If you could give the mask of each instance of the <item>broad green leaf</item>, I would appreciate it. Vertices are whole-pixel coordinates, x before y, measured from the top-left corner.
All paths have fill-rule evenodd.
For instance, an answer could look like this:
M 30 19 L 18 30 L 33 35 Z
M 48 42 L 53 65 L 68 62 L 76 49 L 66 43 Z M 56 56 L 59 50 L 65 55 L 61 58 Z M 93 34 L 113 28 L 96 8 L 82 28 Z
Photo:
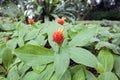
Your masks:
M 72 76 L 79 70 L 81 69 L 81 65 L 76 65 L 72 67 L 71 66 L 70 71 Z
M 54 71 L 54 69 L 53 64 L 48 64 L 50 65 L 47 65 L 46 69 L 40 74 L 38 80 L 50 80 L 51 77 Z
M 15 53 L 17 56 L 19 58 L 24 62 L 31 66 L 32 65 L 38 65 L 47 64 L 53 62 L 53 54 L 54 52 L 53 51 L 46 48 L 41 47 L 41 46 L 30 45 L 26 45 L 22 47 L 15 50 Z
M 85 46 L 90 40 L 92 38 L 96 35 L 97 29 L 99 27 L 88 27 L 90 28 L 86 28 L 82 30 L 70 41 L 69 45 L 72 46 Z
M 116 46 L 108 42 L 103 41 L 99 41 L 101 42 L 98 42 L 96 46 L 95 45 L 96 49 L 101 49 L 102 47 L 106 47 L 111 49 Z
M 8 80 L 4 77 L 0 76 L 0 80 Z
M 102 47 L 106 47 L 107 48 L 112 49 L 113 52 L 117 54 L 120 54 L 120 48 L 114 44 L 108 43 L 110 42 L 101 41 L 99 42 L 98 42 L 96 46 L 95 45 L 96 49 L 101 49 Z
M 56 79 L 61 80 L 57 78 L 59 78 L 60 77 L 55 74 L 57 73 L 53 73 L 53 74 L 50 79 L 51 80 L 58 80 Z
M 60 80 L 71 80 L 71 75 L 70 71 L 67 70 L 64 74 Z
M 107 72 L 112 70 L 114 61 L 113 59 L 113 55 L 112 54 L 109 50 L 105 49 L 104 49 L 100 51 L 98 55 L 98 59 L 100 63 L 101 63 L 104 68 L 104 71 Z
M 19 80 L 39 80 L 39 77 L 38 79 L 39 75 L 40 74 L 38 74 L 33 71 L 28 72 L 22 79 Z
M 57 2 L 58 4 L 59 0 L 53 0 L 55 5 Z
M 18 38 L 18 44 L 20 47 L 24 45 L 24 40 L 22 38 Z
M 10 65 L 13 58 L 13 56 L 12 52 L 10 48 L 7 47 L 3 50 L 2 55 L 2 59 L 3 65 L 4 65 L 6 69 L 8 69 Z
M 28 33 L 25 37 L 25 41 L 30 40 L 36 38 L 40 30 L 41 29 L 34 29 Z
M 79 70 L 78 69 L 74 75 L 73 75 L 72 79 L 75 80 L 85 80 L 85 75 L 84 68 L 81 66 Z
M 46 42 L 45 37 L 47 37 L 42 35 L 42 34 L 39 34 L 35 40 L 37 43 L 38 44 L 42 46 L 44 46 Z
M 115 72 L 119 77 L 120 79 L 120 56 L 118 55 L 114 55 L 114 68 Z
M 113 73 L 111 72 L 104 72 L 106 73 L 101 73 L 103 74 L 99 75 L 98 80 L 118 80 L 117 76 Z
M 46 65 L 35 65 L 37 66 L 32 66 L 32 67 L 34 71 L 34 72 L 39 73 L 41 73 L 46 67 Z
M 97 79 L 91 72 L 86 70 L 86 80 L 97 80 Z
M 8 77 L 7 75 L 8 80 L 19 80 L 19 78 L 20 78 L 18 73 L 17 66 L 15 66 L 11 69 L 10 70 L 8 73 Z
M 13 50 L 17 47 L 18 39 L 19 38 L 14 38 L 10 40 L 9 39 L 6 45 L 11 49 Z
M 17 25 L 17 31 L 19 38 L 22 38 L 23 39 L 26 34 L 27 32 L 28 34 L 28 28 L 24 23 L 23 25 L 20 21 Z
M 50 80 L 66 80 L 71 80 L 71 74 L 69 70 L 67 70 L 63 75 L 61 78 L 62 79 L 59 79 L 59 77 L 56 73 L 56 72 L 51 76 Z
M 28 42 L 26 43 L 29 44 L 39 46 L 39 45 L 35 40 L 31 40 Z
M 59 80 L 60 79 L 67 69 L 69 65 L 69 61 L 70 63 L 69 59 L 70 61 L 69 55 L 67 51 L 65 49 L 61 48 L 60 53 L 55 53 L 54 56 L 54 65 L 57 76 L 59 76 Z
M 79 63 L 87 66 L 94 67 L 94 68 L 97 67 L 98 63 L 98 61 L 96 57 L 90 52 L 89 51 L 82 48 L 72 47 L 67 51 L 69 51 L 71 59 L 77 63 Z
M 102 37 L 111 38 L 114 36 L 113 34 L 109 32 L 109 29 L 111 28 L 107 27 L 100 27 L 99 32 L 99 33 Z
M 2 25 L 2 30 L 11 31 L 9 30 L 14 30 L 16 28 L 14 26 L 9 23 L 5 24 Z
M 31 66 L 27 66 L 29 65 L 23 63 L 22 61 L 18 66 L 18 70 L 20 75 L 23 76 L 26 74 L 27 70 L 29 70 Z
M 5 73 L 6 70 L 5 70 L 3 66 L 0 65 L 0 73 Z
M 0 44 L 0 65 L 2 62 L 2 53 L 4 49 L 5 47 L 6 49 L 6 45 L 7 44 L 4 43 Z

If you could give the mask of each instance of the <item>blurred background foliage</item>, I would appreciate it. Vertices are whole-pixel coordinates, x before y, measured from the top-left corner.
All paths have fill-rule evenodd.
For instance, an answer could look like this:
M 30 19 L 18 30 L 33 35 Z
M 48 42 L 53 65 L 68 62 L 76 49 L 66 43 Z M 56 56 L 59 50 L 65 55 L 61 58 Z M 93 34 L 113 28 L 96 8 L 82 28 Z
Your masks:
M 71 21 L 78 20 L 78 21 L 83 20 L 100 20 L 104 19 L 113 20 L 120 20 L 120 14 L 119 16 L 120 9 L 119 11 L 120 5 L 120 1 L 118 0 L 0 0 L 0 16 L 6 16 L 13 17 L 17 17 L 18 20 L 27 20 L 29 18 L 35 18 L 36 21 L 41 20 L 42 22 L 46 22 L 44 21 L 47 20 L 51 21 L 58 17 L 60 17 L 65 16 L 67 19 L 67 21 Z

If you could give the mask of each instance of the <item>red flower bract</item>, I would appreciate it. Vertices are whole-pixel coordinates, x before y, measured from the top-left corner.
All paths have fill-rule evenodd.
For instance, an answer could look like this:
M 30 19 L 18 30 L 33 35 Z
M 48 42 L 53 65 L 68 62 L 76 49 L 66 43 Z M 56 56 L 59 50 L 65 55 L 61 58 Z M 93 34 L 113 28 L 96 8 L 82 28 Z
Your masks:
M 28 20 L 29 24 L 32 24 L 30 25 L 34 24 L 34 19 L 30 19 Z
M 62 17 L 63 18 L 58 18 L 58 24 L 59 24 L 63 25 L 65 21 L 66 18 Z
M 59 45 L 61 45 L 62 44 L 64 40 L 63 31 L 65 29 L 61 28 L 63 29 L 59 29 L 53 33 L 52 37 L 54 42 L 55 42 Z
M 5 37 L 4 40 L 6 43 L 9 39 L 9 37 Z

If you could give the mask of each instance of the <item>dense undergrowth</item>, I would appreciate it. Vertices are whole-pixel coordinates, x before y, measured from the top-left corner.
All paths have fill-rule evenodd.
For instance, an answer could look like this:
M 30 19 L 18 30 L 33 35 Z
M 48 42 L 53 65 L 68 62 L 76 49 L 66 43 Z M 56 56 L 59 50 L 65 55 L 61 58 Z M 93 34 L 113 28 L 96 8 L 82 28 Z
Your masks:
M 119 24 L 113 24 L 105 26 L 107 25 L 105 24 L 110 24 L 112 22 L 88 21 L 84 21 L 78 22 L 75 24 L 65 23 L 62 25 L 58 24 L 57 21 L 47 22 L 44 23 L 36 22 L 32 24 L 26 24 L 22 22 L 13 22 L 9 19 L 4 19 L 6 20 L 0 20 L 0 80 L 119 80 L 120 78 L 120 29 Z M 60 41 L 60 45 L 55 41 L 56 39 L 53 41 L 53 36 L 55 31 L 59 31 L 58 28 L 64 29 L 61 35 L 65 38 L 62 38 L 58 37 L 64 41 Z

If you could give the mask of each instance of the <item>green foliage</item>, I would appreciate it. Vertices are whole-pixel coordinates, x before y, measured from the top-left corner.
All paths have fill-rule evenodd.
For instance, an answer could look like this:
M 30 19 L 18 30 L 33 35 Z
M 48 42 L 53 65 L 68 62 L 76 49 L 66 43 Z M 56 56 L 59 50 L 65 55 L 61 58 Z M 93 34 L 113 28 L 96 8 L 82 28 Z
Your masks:
M 118 80 L 118 79 L 115 75 L 114 73 L 110 72 L 104 72 L 106 73 L 102 73 L 98 78 L 98 80 Z
M 100 63 L 101 63 L 104 68 L 104 71 L 107 72 L 111 71 L 113 68 L 113 64 L 114 62 L 112 53 L 108 50 L 104 50 L 106 49 L 103 50 L 102 49 L 98 55 L 98 59 Z
M 37 65 L 37 64 L 41 65 L 51 63 L 53 60 L 53 51 L 50 50 L 39 46 L 30 45 L 26 45 L 20 48 L 15 50 L 15 54 L 24 62 L 31 66 L 33 65 Z
M 77 48 L 71 47 L 69 50 L 70 55 L 71 59 L 75 61 L 76 63 L 80 63 L 87 66 L 94 67 L 94 68 L 97 67 L 98 62 L 95 56 L 90 52 L 86 50 L 81 48 Z M 77 51 L 77 52 L 76 53 L 76 51 Z M 88 59 L 88 57 L 89 57 L 89 58 Z
M 63 48 L 60 52 L 61 53 L 55 53 L 54 56 L 55 60 L 54 58 L 54 65 L 56 73 L 56 74 L 58 77 L 58 79 L 61 78 L 66 71 L 69 65 L 70 59 L 69 55 L 67 51 L 66 49 L 66 52 Z
M 100 20 L 104 19 L 113 20 L 119 20 L 120 16 L 118 15 L 120 15 L 120 11 L 118 10 L 117 10 L 113 9 L 115 10 L 103 11 L 94 11 L 96 12 L 92 11 L 87 15 L 85 19 L 88 20 Z M 93 17 L 93 15 L 94 15 L 94 16 Z
M 91 22 L 89 25 L 85 24 L 87 22 L 81 22 L 75 25 L 74 25 L 67 23 L 63 24 L 65 25 L 60 25 L 55 21 L 50 22 L 46 22 L 42 24 L 38 22 L 35 22 L 34 25 L 26 24 L 21 23 L 23 22 L 17 22 L 11 23 L 8 18 L 8 22 L 6 18 L 6 21 L 0 21 L 3 25 L 0 25 L 0 31 L 1 29 L 0 36 L 1 40 L 0 41 L 0 79 L 19 80 L 51 80 L 103 80 L 117 80 L 120 78 L 119 61 L 120 49 L 119 44 L 119 38 L 120 30 L 118 26 L 108 27 L 101 27 L 98 23 L 100 22 Z M 60 28 L 64 28 L 63 34 L 64 36 L 64 41 L 62 45 L 58 46 L 52 39 L 53 32 L 59 29 Z M 5 36 L 6 37 L 10 38 L 8 40 L 4 40 Z M 9 23 L 9 27 L 5 27 L 8 25 Z
M 98 29 L 97 28 L 99 27 L 94 26 L 96 27 L 87 27 L 79 32 L 80 33 L 76 33 L 78 34 L 74 37 L 72 39 L 70 42 L 70 46 L 84 46 L 89 43 L 89 40 L 95 36 L 96 36 L 96 34 Z M 81 42 L 78 41 L 79 39 L 80 41 Z
M 120 69 L 119 66 L 120 66 L 119 62 L 120 64 L 120 56 L 116 55 L 114 55 L 114 61 L 115 59 L 114 64 L 114 66 L 115 72 L 120 79 L 120 71 L 119 73 Z

